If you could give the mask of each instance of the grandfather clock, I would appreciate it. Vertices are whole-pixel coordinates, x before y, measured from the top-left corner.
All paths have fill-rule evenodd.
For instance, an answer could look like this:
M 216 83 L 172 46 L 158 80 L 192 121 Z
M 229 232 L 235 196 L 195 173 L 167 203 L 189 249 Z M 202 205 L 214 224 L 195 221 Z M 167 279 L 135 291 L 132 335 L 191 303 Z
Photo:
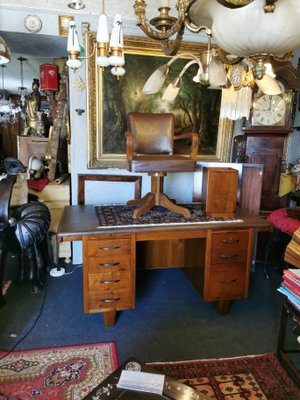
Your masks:
M 294 68 L 290 62 L 280 62 L 272 64 L 276 75 L 276 79 L 282 90 L 282 94 L 278 95 L 266 95 L 258 89 L 253 93 L 251 113 L 244 129 L 243 128 L 246 137 L 245 156 L 245 163 L 264 164 L 261 204 L 261 210 L 270 211 L 280 207 L 280 203 L 278 194 L 282 161 L 285 160 L 289 133 L 293 130 L 293 123 L 296 105 L 296 95 L 299 88 L 299 69 Z

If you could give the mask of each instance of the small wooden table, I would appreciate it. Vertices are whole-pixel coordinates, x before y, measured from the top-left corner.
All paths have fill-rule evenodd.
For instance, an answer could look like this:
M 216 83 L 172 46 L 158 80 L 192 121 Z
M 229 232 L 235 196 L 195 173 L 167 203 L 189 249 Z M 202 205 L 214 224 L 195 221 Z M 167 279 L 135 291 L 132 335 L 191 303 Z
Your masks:
M 214 222 L 194 224 L 188 223 L 173 225 L 149 225 L 124 227 L 120 226 L 99 227 L 95 209 L 92 205 L 65 206 L 57 232 L 57 241 L 69 241 L 82 240 L 83 246 L 83 281 L 84 313 L 95 313 L 104 312 L 105 326 L 112 326 L 115 322 L 117 311 L 134 309 L 136 297 L 136 269 L 181 268 L 184 273 L 204 301 L 217 302 L 219 314 L 227 314 L 232 300 L 246 298 L 248 294 L 250 270 L 256 232 L 271 230 L 271 224 L 262 218 L 239 212 L 235 216 L 240 222 Z
M 174 400 L 209 400 L 211 397 L 206 396 L 192 388 L 165 375 L 165 380 L 163 392 L 163 395 L 153 394 L 122 389 L 118 389 L 116 385 L 118 382 L 123 369 L 137 369 L 143 372 L 156 373 L 161 373 L 149 366 L 148 366 L 133 358 L 130 358 L 125 362 L 116 370 L 110 375 L 90 393 L 82 400 L 114 400 L 118 399 L 127 400 L 157 400 L 161 399 Z

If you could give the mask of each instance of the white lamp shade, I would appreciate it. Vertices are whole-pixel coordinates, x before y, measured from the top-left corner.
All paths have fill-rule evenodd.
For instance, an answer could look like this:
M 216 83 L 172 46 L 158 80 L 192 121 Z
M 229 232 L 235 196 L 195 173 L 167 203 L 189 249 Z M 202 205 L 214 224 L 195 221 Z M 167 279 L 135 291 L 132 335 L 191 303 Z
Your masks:
M 66 63 L 68 67 L 75 69 L 79 69 L 82 65 L 82 62 L 78 59 L 68 59 Z
M 102 43 L 109 43 L 109 35 L 108 31 L 107 18 L 105 14 L 101 14 L 99 17 L 98 25 L 97 34 L 96 38 L 97 42 Z
M 146 82 L 143 88 L 143 94 L 152 94 L 156 93 L 160 90 L 164 83 L 168 73 L 169 68 L 167 64 L 164 64 L 154 71 L 150 76 Z
M 234 120 L 240 119 L 244 117 L 249 118 L 251 105 L 252 93 L 252 89 L 249 87 L 243 87 L 239 90 L 235 90 L 232 86 L 228 89 L 222 89 L 222 94 L 220 114 L 220 118 L 225 119 L 223 118 L 228 118 Z
M 68 34 L 67 51 L 70 52 L 75 52 L 73 51 L 80 52 L 80 46 L 77 32 L 76 27 L 74 23 L 70 23 Z
M 280 0 L 275 3 L 275 11 L 272 13 L 265 13 L 263 8 L 266 4 L 265 0 L 255 0 L 248 5 L 237 9 L 230 9 L 223 6 L 215 0 L 199 0 L 192 6 L 189 14 L 193 23 L 197 25 L 207 25 L 211 27 L 213 40 L 224 50 L 231 54 L 244 57 L 257 53 L 266 53 L 280 55 L 300 47 L 300 2 L 295 0 Z
M 175 87 L 172 82 L 167 86 L 167 87 L 163 94 L 162 99 L 162 100 L 169 101 L 174 101 L 177 96 L 180 90 L 180 86 Z
M 282 91 L 279 85 L 275 79 L 274 78 L 267 74 L 265 74 L 261 80 L 256 79 L 255 82 L 259 88 L 264 94 L 269 95 L 278 95 L 282 93 Z
M 110 44 L 108 45 L 112 48 L 123 48 L 123 37 L 122 22 L 122 18 L 120 14 L 116 14 L 114 21 L 113 29 L 111 35 Z
M 124 65 L 125 63 L 125 61 L 123 57 L 121 56 L 123 55 L 118 56 L 114 55 L 108 58 L 109 62 L 109 64 L 116 67 L 120 67 Z
M 227 79 L 226 72 L 224 68 L 223 63 L 215 57 L 212 57 L 212 59 L 208 67 L 208 77 L 210 85 L 215 87 L 219 86 L 223 86 L 226 85 Z
M 0 36 L 0 65 L 2 65 L 7 63 L 10 61 L 11 55 L 10 50 L 7 45 L 4 39 Z
M 97 65 L 104 68 L 110 65 L 108 57 L 104 56 L 98 56 L 96 59 L 96 61 Z
M 112 75 L 117 76 L 123 76 L 125 73 L 126 72 L 124 68 L 122 67 L 115 67 L 111 69 L 111 71 Z

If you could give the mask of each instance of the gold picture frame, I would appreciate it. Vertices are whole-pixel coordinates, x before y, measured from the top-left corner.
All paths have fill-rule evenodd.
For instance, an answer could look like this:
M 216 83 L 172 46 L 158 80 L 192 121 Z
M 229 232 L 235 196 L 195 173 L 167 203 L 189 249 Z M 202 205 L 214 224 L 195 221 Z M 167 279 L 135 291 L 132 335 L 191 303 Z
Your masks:
M 74 17 L 72 16 L 58 16 L 58 22 L 59 32 L 59 36 L 64 37 L 68 37 L 68 35 L 69 25 L 71 21 L 74 21 Z
M 161 100 L 162 91 L 157 95 L 142 95 L 142 88 L 148 77 L 158 66 L 168 61 L 168 57 L 163 54 L 159 43 L 153 41 L 147 38 L 130 36 L 124 38 L 125 66 L 126 74 L 118 80 L 111 74 L 109 67 L 103 70 L 96 65 L 97 52 L 87 59 L 87 102 L 88 134 L 88 168 L 92 169 L 109 168 L 126 168 L 125 144 L 126 116 L 128 111 L 163 112 L 173 112 L 182 124 L 183 118 L 190 119 L 182 114 L 189 114 L 189 107 L 194 109 L 198 107 L 197 99 L 189 98 L 190 104 L 179 114 L 179 107 L 183 109 L 185 105 L 178 106 L 178 101 L 184 101 L 180 98 L 167 106 Z M 210 103 L 214 103 L 212 116 L 208 115 L 205 120 L 201 119 L 201 124 L 196 131 L 195 126 L 200 123 L 200 119 L 193 126 L 193 131 L 205 132 L 205 124 L 214 122 L 213 133 L 207 136 L 205 144 L 202 140 L 199 157 L 199 161 L 217 161 L 228 162 L 230 157 L 233 127 L 233 121 L 227 119 L 223 120 L 219 119 L 219 112 L 221 91 L 204 88 L 200 88 L 203 95 L 201 102 L 205 104 L 205 98 L 209 96 Z M 182 44 L 180 52 L 198 54 L 206 47 L 198 43 L 187 42 Z M 93 53 L 96 37 L 95 32 L 87 32 L 85 38 L 87 56 Z M 191 92 L 196 93 L 200 87 L 192 82 L 192 77 L 197 73 L 197 69 L 190 72 L 192 76 L 183 80 L 190 86 L 186 89 L 189 97 Z M 177 128 L 176 134 L 188 128 L 184 125 Z M 177 69 L 178 74 L 186 62 L 186 58 Z M 209 144 L 210 136 L 213 137 L 213 144 Z M 150 109 L 156 101 L 156 108 Z M 172 65 L 170 73 L 177 62 Z M 210 154 L 205 154 L 207 148 Z M 170 77 L 167 84 L 171 81 L 172 77 Z M 156 96 L 156 100 L 151 96 Z

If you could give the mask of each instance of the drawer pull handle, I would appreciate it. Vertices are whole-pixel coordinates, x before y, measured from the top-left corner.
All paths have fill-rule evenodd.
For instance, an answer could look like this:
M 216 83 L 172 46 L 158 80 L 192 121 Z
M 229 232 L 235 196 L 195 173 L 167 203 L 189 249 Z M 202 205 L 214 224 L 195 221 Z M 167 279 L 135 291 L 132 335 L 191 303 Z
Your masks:
M 231 280 L 220 280 L 219 282 L 222 284 L 232 284 L 237 282 L 237 279 L 233 279 Z
M 237 239 L 229 238 L 231 239 L 222 239 L 221 242 L 224 243 L 228 244 L 233 243 L 237 243 L 241 240 Z
M 120 279 L 116 280 L 103 280 L 99 282 L 102 284 L 112 284 L 120 282 Z
M 221 258 L 225 259 L 229 259 L 238 257 L 238 254 L 230 255 L 221 254 Z
M 111 299 L 101 299 L 98 301 L 105 303 L 110 303 L 119 301 L 120 299 L 118 296 L 117 298 Z
M 111 267 L 116 266 L 120 264 L 119 262 L 114 262 L 116 263 L 99 263 L 98 265 L 102 267 Z
M 120 246 L 114 246 L 112 247 L 99 247 L 99 250 L 108 251 L 116 250 L 120 248 Z

